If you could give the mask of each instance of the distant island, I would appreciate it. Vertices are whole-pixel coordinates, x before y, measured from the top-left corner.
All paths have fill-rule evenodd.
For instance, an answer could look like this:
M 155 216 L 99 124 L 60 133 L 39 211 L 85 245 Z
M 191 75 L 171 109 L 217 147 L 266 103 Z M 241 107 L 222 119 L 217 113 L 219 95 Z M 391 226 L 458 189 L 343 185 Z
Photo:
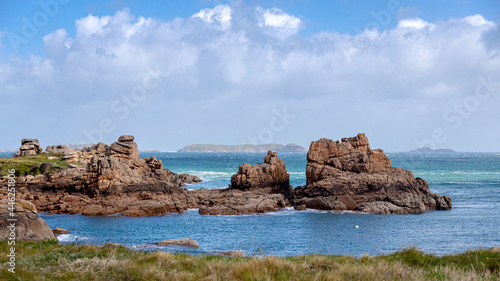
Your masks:
M 416 149 L 409 151 L 412 153 L 452 153 L 457 152 L 451 149 L 432 149 L 427 147 L 423 147 L 421 148 Z
M 295 143 L 291 143 L 286 145 L 280 144 L 271 144 L 255 145 L 251 144 L 233 145 L 209 144 L 192 144 L 185 147 L 176 152 L 266 152 L 270 150 L 280 153 L 291 152 L 307 152 L 307 149 Z

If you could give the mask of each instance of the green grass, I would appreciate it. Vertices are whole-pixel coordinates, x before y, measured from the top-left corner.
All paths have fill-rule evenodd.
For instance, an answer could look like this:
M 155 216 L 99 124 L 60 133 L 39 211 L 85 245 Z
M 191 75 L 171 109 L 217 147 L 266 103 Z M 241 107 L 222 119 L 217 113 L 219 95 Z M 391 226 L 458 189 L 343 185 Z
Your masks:
M 8 272 L 6 251 L 0 257 L 0 280 L 385 280 L 500 280 L 500 253 L 491 253 L 483 249 L 473 250 L 462 253 L 440 257 L 424 253 L 414 248 L 405 249 L 393 254 L 372 257 L 364 256 L 357 258 L 352 256 L 310 255 L 281 258 L 273 256 L 259 257 L 225 257 L 214 255 L 195 256 L 179 253 L 133 251 L 123 246 L 109 244 L 102 246 L 69 244 L 62 245 L 53 240 L 40 243 L 18 242 L 16 246 L 16 274 Z M 8 249 L 7 242 L 3 241 L 0 245 L 1 249 Z
M 39 167 L 43 163 L 51 163 L 52 167 L 45 173 L 50 173 L 59 170 L 64 169 L 68 167 L 68 163 L 62 161 L 62 155 L 58 154 L 43 154 L 45 155 L 27 156 L 12 158 L 0 158 L 0 176 L 8 175 L 8 170 L 15 169 L 16 171 L 16 176 L 27 175 L 29 174 L 34 175 L 40 174 L 39 170 L 30 173 L 33 167 Z M 57 157 L 57 159 L 47 160 L 50 156 Z

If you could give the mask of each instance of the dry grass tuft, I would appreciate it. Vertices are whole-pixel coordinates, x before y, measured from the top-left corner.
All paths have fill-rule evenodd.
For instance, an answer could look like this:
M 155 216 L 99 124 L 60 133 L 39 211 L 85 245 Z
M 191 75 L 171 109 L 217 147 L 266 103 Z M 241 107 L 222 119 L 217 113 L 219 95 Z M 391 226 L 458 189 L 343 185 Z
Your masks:
M 358 258 L 351 256 L 310 255 L 281 258 L 273 256 L 257 257 L 227 257 L 215 255 L 198 256 L 176 253 L 133 251 L 123 246 L 110 244 L 101 247 L 86 245 L 60 245 L 55 242 L 29 243 L 20 243 L 16 245 L 17 257 L 16 274 L 8 273 L 5 256 L 0 256 L 0 280 L 218 280 L 382 280 L 500 280 L 500 253 L 492 253 L 482 249 L 468 251 L 464 253 L 439 257 L 424 253 L 414 248 L 408 248 L 393 254 L 372 257 L 365 255 Z M 6 241 L 0 243 L 0 247 L 7 247 Z

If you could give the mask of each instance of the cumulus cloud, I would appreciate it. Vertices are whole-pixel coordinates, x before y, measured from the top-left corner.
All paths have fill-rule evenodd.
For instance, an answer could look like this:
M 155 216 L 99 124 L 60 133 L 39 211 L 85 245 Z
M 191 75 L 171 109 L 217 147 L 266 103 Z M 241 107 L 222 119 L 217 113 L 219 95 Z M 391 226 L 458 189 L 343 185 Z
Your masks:
M 427 22 L 419 18 L 413 18 L 409 19 L 406 19 L 400 20 L 398 24 L 398 28 L 409 28 L 422 29 L 428 27 L 429 27 L 430 30 L 432 30 L 437 26 L 434 24 L 430 24 Z
M 215 22 L 219 23 L 223 29 L 226 29 L 230 27 L 231 23 L 231 9 L 229 6 L 225 5 L 219 5 L 212 9 L 209 9 L 209 8 L 201 10 L 200 12 L 196 13 L 191 17 L 194 18 L 198 18 L 202 20 L 206 23 L 210 23 Z
M 343 137 L 362 131 L 372 135 L 376 142 L 394 150 L 414 148 L 415 140 L 426 139 L 435 127 L 449 128 L 456 123 L 447 123 L 443 115 L 453 104 L 474 94 L 479 78 L 491 75 L 495 81 L 500 80 L 500 59 L 496 54 L 498 45 L 488 43 L 498 39 L 497 24 L 477 15 L 432 23 L 416 18 L 401 19 L 395 28 L 383 31 L 365 30 L 357 34 L 342 34 L 335 31 L 324 31 L 305 37 L 298 32 L 305 27 L 300 18 L 277 8 L 268 9 L 237 4 L 204 9 L 187 18 L 179 18 L 169 21 L 135 16 L 127 8 L 112 15 L 99 17 L 90 15 L 75 21 L 75 35 L 70 38 L 68 30 L 58 29 L 43 37 L 45 56 L 12 60 L 0 66 L 0 93 L 2 114 L 16 114 L 15 107 L 41 118 L 22 117 L 21 124 L 12 125 L 11 129 L 20 133 L 18 137 L 47 135 L 47 126 L 55 130 L 49 140 L 58 141 L 63 133 L 66 142 L 78 142 L 86 138 L 84 131 L 101 130 L 104 141 L 111 142 L 121 133 L 134 133 L 143 137 L 143 141 L 148 148 L 172 149 L 193 142 L 222 143 L 261 142 L 257 136 L 270 126 L 276 110 L 286 110 L 297 117 L 265 139 L 275 142 L 295 141 L 305 145 L 311 140 L 321 137 Z M 498 102 L 498 97 L 493 95 L 463 121 L 459 130 L 450 130 L 448 144 L 465 150 L 468 144 L 455 135 L 461 132 L 475 131 L 474 116 L 491 115 L 482 126 L 495 126 L 499 110 L 488 107 Z M 112 121 L 113 129 L 104 130 L 99 126 L 103 119 Z

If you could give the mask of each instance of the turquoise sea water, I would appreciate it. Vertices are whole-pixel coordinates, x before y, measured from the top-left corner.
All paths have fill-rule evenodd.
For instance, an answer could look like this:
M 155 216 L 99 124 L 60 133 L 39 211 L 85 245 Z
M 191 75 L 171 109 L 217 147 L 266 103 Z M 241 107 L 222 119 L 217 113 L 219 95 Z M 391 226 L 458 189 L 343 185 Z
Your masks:
M 453 209 L 449 211 L 430 211 L 424 214 L 402 215 L 373 215 L 348 212 L 333 212 L 310 210 L 300 212 L 290 209 L 266 214 L 235 216 L 200 216 L 196 210 L 188 210 L 184 215 L 169 215 L 154 217 L 133 218 L 117 216 L 97 217 L 88 217 L 80 215 L 41 215 L 52 228 L 59 227 L 68 229 L 72 233 L 59 237 L 62 242 L 80 242 L 98 244 L 109 242 L 123 243 L 131 247 L 155 250 L 180 251 L 203 253 L 240 249 L 249 254 L 270 254 L 284 256 L 314 253 L 359 255 L 364 253 L 375 254 L 394 252 L 406 246 L 415 245 L 424 251 L 439 254 L 459 252 L 470 248 L 500 246 L 500 153 L 461 153 L 439 154 L 387 153 L 394 166 L 412 170 L 414 174 L 428 181 L 432 192 L 452 197 Z M 141 158 L 154 155 L 162 160 L 165 167 L 177 173 L 188 173 L 198 175 L 205 182 L 187 186 L 187 188 L 225 188 L 230 182 L 230 178 L 242 163 L 254 164 L 263 161 L 264 153 L 142 153 Z M 305 184 L 306 153 L 290 153 L 278 155 L 284 159 L 294 187 Z M 171 238 L 192 238 L 197 240 L 201 248 L 197 250 L 184 249 L 180 247 L 154 247 L 147 244 Z

